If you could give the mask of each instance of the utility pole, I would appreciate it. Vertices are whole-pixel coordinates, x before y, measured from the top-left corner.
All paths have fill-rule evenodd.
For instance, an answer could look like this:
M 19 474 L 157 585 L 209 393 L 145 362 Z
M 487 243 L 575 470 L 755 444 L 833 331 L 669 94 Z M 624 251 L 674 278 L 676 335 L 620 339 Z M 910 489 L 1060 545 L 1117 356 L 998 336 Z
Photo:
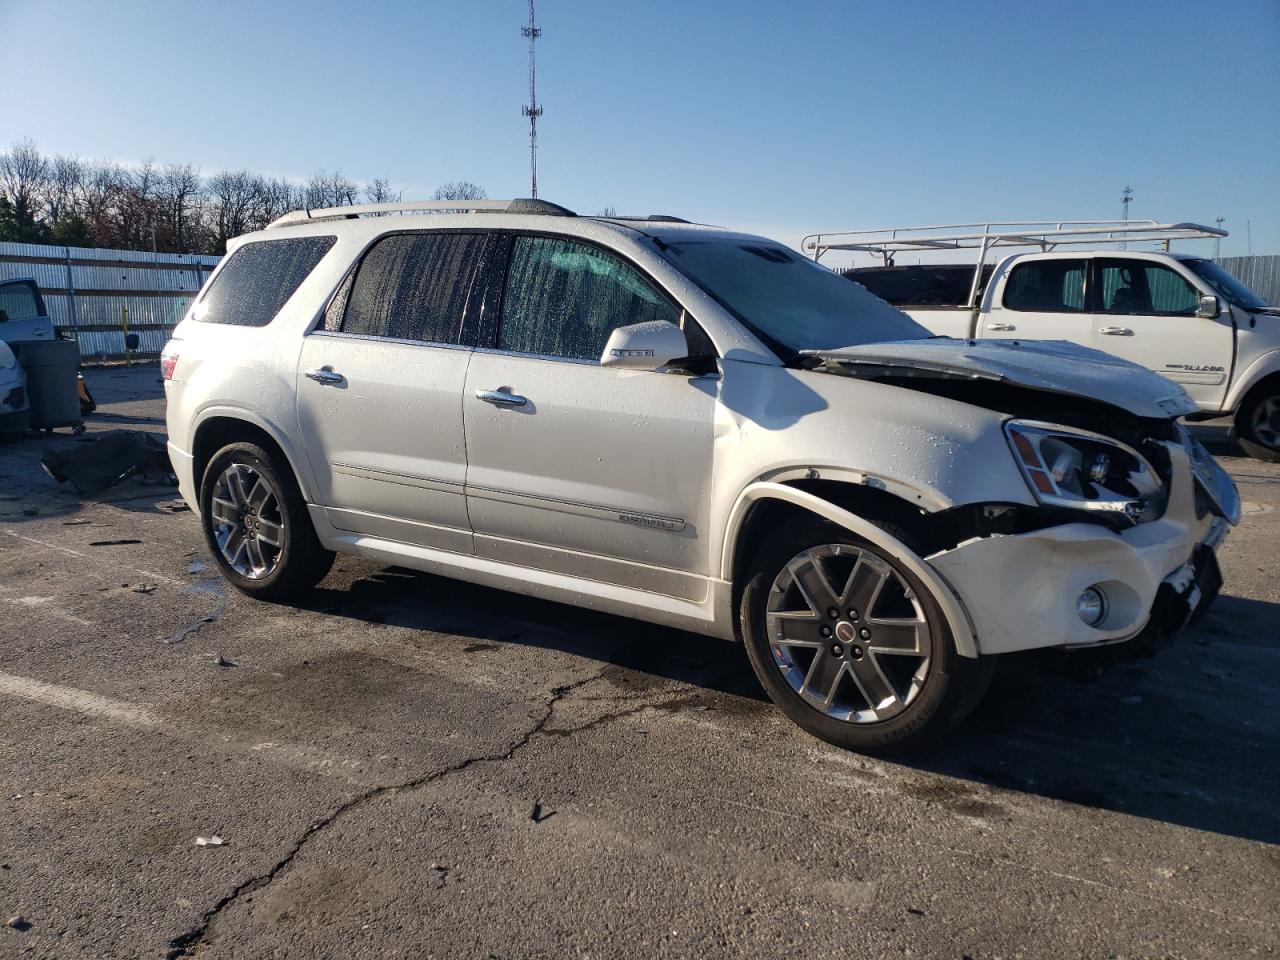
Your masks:
M 529 118 L 530 128 L 531 197 L 537 199 L 536 153 L 537 147 L 537 119 L 543 114 L 543 108 L 538 105 L 536 95 L 535 43 L 543 31 L 535 25 L 534 0 L 529 0 L 529 20 L 527 26 L 522 27 L 521 34 L 529 39 L 529 103 L 522 108 L 523 115 Z
M 1215 238 L 1215 260 L 1220 259 L 1221 253 L 1221 237 Z M 1215 219 L 1215 224 L 1220 230 L 1226 219 L 1220 216 Z
M 1126 186 L 1122 192 L 1122 221 L 1127 224 L 1129 217 L 1129 208 L 1132 198 L 1133 190 L 1131 186 Z M 1121 243 L 1121 249 L 1127 249 L 1127 241 Z

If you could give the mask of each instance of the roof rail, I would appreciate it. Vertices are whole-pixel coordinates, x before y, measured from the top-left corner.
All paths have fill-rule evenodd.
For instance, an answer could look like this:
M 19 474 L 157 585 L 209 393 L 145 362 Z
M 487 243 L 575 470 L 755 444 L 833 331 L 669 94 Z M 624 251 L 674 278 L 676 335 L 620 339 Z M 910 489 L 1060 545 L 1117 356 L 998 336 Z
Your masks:
M 502 213 L 556 216 L 575 216 L 574 212 L 564 207 L 544 200 L 528 198 L 519 198 L 510 200 L 449 200 L 415 201 L 350 205 L 319 209 L 304 209 L 288 212 L 267 225 L 268 229 L 299 223 L 395 214 L 405 215 L 419 213 Z
M 603 215 L 598 215 L 595 219 L 619 221 L 660 222 L 688 224 L 692 221 L 677 216 L 664 214 L 636 215 Z
M 1035 246 L 1046 252 L 1064 244 L 1104 245 L 1134 241 L 1164 241 L 1167 250 L 1170 240 L 1227 237 L 1227 231 L 1194 223 L 1162 223 L 1155 220 L 1041 220 L 951 224 L 914 227 L 903 227 L 809 235 L 802 240 L 802 248 L 817 260 L 830 249 L 880 254 L 888 265 L 894 253 L 906 250 L 934 250 L 975 249 L 981 251 L 980 260 L 991 249 L 998 246 Z

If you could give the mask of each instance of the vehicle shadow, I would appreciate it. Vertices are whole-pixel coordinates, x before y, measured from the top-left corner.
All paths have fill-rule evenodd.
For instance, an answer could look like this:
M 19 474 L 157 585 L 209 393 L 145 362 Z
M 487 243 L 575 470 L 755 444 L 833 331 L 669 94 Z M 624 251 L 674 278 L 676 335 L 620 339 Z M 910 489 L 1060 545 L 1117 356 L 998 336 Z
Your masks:
M 968 721 L 926 751 L 890 759 L 893 764 L 967 781 L 982 790 L 1013 791 L 1257 841 L 1280 843 L 1280 818 L 1272 785 L 1280 781 L 1280 753 L 1276 715 L 1280 699 L 1280 637 L 1262 636 L 1258 625 L 1280 619 L 1280 604 L 1223 596 L 1207 618 L 1153 657 L 1114 665 L 1096 683 L 1074 681 L 1037 654 L 1002 658 L 1000 673 L 985 701 Z M 742 716 L 744 723 L 773 709 L 754 677 L 740 645 L 392 567 L 356 581 L 349 590 L 319 588 L 305 606 L 361 621 L 396 625 L 462 639 L 465 651 L 512 643 L 554 650 L 606 663 L 605 676 L 619 688 L 645 691 L 668 681 L 697 688 L 676 702 Z M 972 792 L 962 787 L 930 797 L 937 802 L 972 803 Z

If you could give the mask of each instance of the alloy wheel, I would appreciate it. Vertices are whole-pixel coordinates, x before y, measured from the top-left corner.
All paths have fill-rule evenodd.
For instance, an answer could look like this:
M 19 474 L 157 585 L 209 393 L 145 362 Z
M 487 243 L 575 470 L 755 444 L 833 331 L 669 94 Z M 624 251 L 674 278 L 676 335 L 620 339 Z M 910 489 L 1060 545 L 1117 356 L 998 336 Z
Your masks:
M 270 575 L 278 567 L 285 539 L 285 526 L 278 493 L 264 475 L 252 466 L 242 463 L 232 463 L 218 478 L 212 495 L 210 519 L 218 548 L 226 562 L 238 573 L 247 579 L 260 580 Z
M 1250 424 L 1254 438 L 1260 443 L 1272 449 L 1280 450 L 1280 397 L 1270 397 L 1257 404 L 1253 410 Z
M 774 662 L 792 689 L 812 707 L 832 718 L 854 723 L 872 723 L 886 720 L 904 711 L 919 694 L 927 678 L 936 640 L 912 586 L 887 561 L 868 548 L 836 544 L 811 547 L 797 555 L 783 567 L 773 582 L 766 607 L 766 627 Z

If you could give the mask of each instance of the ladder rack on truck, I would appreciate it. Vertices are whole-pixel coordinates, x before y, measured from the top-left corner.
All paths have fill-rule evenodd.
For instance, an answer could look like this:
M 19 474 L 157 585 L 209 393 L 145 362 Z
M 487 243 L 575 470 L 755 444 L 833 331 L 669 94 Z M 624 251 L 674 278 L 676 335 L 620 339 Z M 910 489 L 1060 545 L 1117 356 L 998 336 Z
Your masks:
M 989 251 L 999 247 L 1037 247 L 1044 253 L 1066 244 L 1101 246 L 1137 241 L 1162 241 L 1167 252 L 1171 240 L 1220 238 L 1228 235 L 1227 231 L 1194 223 L 1162 223 L 1155 220 L 1038 220 L 948 224 L 914 227 L 898 227 L 808 235 L 802 241 L 801 248 L 817 261 L 830 250 L 860 252 L 879 255 L 886 266 L 894 266 L 894 254 L 906 251 L 976 250 L 977 260 L 966 306 L 974 308 L 981 285 L 982 269 Z

